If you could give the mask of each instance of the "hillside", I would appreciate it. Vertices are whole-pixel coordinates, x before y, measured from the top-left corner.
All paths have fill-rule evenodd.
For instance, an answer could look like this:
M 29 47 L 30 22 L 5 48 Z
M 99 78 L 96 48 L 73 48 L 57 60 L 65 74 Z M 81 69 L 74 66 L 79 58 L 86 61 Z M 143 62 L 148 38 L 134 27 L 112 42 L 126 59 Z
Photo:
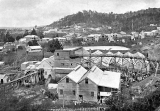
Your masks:
M 159 25 L 160 23 L 160 8 L 148 8 L 150 9 L 135 11 L 137 12 L 129 12 L 122 14 L 116 14 L 112 12 L 110 13 L 101 13 L 94 11 L 89 10 L 89 11 L 84 10 L 84 11 L 76 13 L 76 14 L 69 15 L 62 18 L 58 21 L 51 23 L 53 24 L 47 25 L 50 27 L 60 27 L 58 28 L 69 26 L 80 23 L 84 23 L 88 26 L 96 27 L 101 26 L 111 26 L 113 30 L 113 31 L 117 31 L 121 30 L 126 31 L 131 31 L 133 27 L 133 30 L 139 31 L 143 30 L 147 30 L 147 26 L 151 24 L 155 24 Z

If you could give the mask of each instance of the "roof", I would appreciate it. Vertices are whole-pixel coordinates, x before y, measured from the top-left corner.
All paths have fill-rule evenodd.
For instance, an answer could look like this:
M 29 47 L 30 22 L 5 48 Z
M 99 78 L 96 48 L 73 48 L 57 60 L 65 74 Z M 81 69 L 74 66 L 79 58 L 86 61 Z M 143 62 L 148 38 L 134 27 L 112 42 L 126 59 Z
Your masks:
M 132 57 L 134 55 L 132 53 L 128 52 L 127 52 L 123 55 L 126 56 Z
M 76 68 L 75 67 L 73 71 L 72 71 L 67 75 L 59 81 L 59 82 L 65 78 L 68 77 L 69 78 L 76 83 L 80 82 L 79 81 L 80 79 L 81 81 L 81 79 L 87 71 L 85 68 L 80 65 L 79 64 Z
M 97 84 L 100 86 L 108 87 L 112 88 L 116 88 L 119 89 L 120 83 L 121 73 L 119 72 L 105 71 L 104 72 L 99 83 Z
M 103 54 L 100 50 L 96 50 L 96 51 L 91 54 Z
M 105 54 L 111 55 L 115 55 L 113 53 L 109 51 L 110 52 L 108 52 Z
M 35 38 L 33 37 L 38 38 L 40 38 L 36 35 L 28 35 L 23 38 Z
M 118 52 L 114 54 L 117 56 L 123 56 L 123 54 L 122 53 L 118 51 Z
M 5 79 L 3 78 L 7 75 L 3 74 L 0 74 L 0 79 Z
M 40 46 L 28 46 L 32 49 L 42 49 L 42 47 Z
M 89 78 L 90 80 L 98 85 L 100 81 L 103 74 L 103 71 L 99 68 L 97 66 L 93 66 L 89 72 L 87 76 L 88 80 Z
M 25 69 L 29 70 L 36 69 L 36 66 L 34 65 L 30 65 Z
M 129 48 L 120 46 L 86 46 L 88 47 L 83 47 L 85 50 L 131 50 Z M 82 47 L 71 47 L 73 48 L 65 48 L 62 50 L 76 50 L 78 48 L 78 49 Z
M 21 64 L 29 64 L 29 62 L 24 62 Z
M 81 79 L 79 82 L 80 82 L 87 78 L 96 84 L 96 85 L 105 87 L 116 88 L 118 89 L 120 84 L 120 81 L 121 73 L 117 72 L 105 71 L 104 72 L 99 68 L 97 66 L 93 66 Z
M 101 57 L 91 57 L 92 60 L 96 63 L 100 62 L 101 61 Z M 94 55 L 95 54 L 96 55 L 100 55 L 104 53 L 98 50 L 92 53 Z
M 91 50 L 89 49 L 94 50 L 110 50 L 108 49 L 115 50 L 130 50 L 130 49 L 125 47 L 119 46 L 87 46 L 89 47 L 84 47 L 85 50 Z
M 77 50 L 83 47 L 73 47 L 71 48 L 65 48 L 62 50 L 73 51 Z
M 138 52 L 137 51 L 134 55 L 133 53 L 133 57 L 136 57 L 145 58 L 145 57 L 142 53 Z
M 40 64 L 45 61 L 52 67 L 53 65 L 54 67 L 54 59 L 50 58 L 43 58 L 43 59 Z
M 5 63 L 2 61 L 0 61 L 0 65 L 3 65 Z
M 79 82 L 79 81 L 82 77 L 87 71 L 86 69 L 79 65 L 72 71 L 72 72 L 67 75 L 67 77 L 68 77 L 77 83 Z
M 0 49 L 3 49 L 3 46 L 0 46 Z
M 93 66 L 81 79 L 79 82 L 83 81 L 86 77 L 87 78 L 89 79 L 96 84 L 98 84 L 100 79 L 103 74 L 103 71 L 96 66 Z

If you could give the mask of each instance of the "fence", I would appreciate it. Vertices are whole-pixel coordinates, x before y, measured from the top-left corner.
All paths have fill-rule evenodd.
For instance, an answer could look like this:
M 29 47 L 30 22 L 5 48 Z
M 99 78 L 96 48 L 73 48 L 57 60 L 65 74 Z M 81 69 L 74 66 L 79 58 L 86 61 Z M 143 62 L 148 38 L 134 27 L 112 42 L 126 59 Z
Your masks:
M 89 108 L 74 108 L 76 109 L 72 108 L 68 108 L 54 109 L 50 109 L 47 111 L 104 111 L 108 108 L 106 107 L 91 107 Z

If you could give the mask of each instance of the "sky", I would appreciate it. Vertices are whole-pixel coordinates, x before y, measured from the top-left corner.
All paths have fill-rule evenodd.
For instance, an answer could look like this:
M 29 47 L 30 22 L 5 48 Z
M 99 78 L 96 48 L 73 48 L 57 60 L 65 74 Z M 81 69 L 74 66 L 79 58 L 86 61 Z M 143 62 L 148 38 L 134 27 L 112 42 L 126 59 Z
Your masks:
M 130 11 L 135 11 L 143 9 L 152 8 L 159 8 L 160 6 L 160 0 L 0 0 L 0 27 L 31 27 L 37 25 L 37 26 L 48 25 L 55 21 L 56 21 L 65 16 L 73 14 L 79 12 L 77 11 L 89 10 L 106 13 L 112 12 L 117 13 L 124 13 Z

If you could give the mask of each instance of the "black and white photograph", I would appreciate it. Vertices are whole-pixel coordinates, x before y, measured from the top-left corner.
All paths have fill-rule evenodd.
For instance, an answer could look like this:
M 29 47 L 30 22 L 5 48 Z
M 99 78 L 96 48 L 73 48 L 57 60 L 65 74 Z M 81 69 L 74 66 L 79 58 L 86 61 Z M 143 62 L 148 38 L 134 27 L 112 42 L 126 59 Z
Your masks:
M 0 0 L 0 111 L 160 111 L 160 0 Z

